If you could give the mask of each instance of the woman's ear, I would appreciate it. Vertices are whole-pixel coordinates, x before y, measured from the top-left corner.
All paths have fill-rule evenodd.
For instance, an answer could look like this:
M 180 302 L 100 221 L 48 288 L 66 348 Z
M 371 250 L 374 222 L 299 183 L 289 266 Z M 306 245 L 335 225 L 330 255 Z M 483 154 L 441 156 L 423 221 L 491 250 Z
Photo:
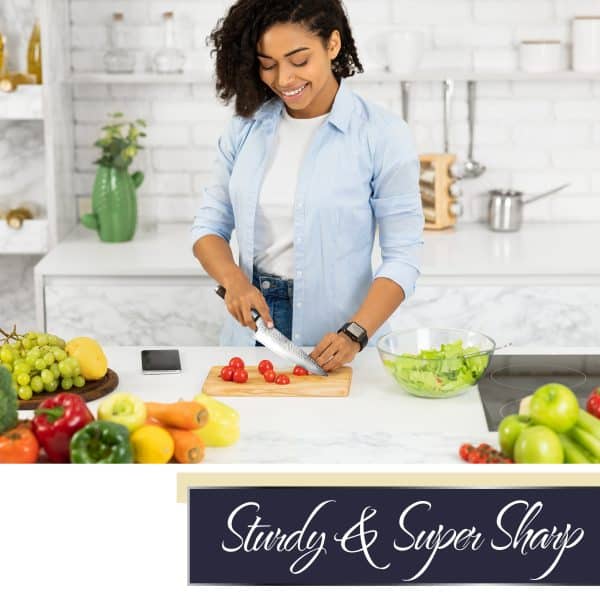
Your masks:
M 334 30 L 331 35 L 329 39 L 327 47 L 329 59 L 332 61 L 337 57 L 341 49 L 341 38 L 340 34 L 338 30 Z

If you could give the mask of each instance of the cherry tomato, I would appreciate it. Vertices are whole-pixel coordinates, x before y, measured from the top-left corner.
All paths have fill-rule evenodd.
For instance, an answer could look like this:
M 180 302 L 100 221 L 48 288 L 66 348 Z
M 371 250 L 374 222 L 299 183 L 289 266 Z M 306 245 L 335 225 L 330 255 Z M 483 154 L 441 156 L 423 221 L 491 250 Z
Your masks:
M 276 375 L 275 382 L 277 384 L 283 385 L 291 383 L 288 376 L 284 374 Z
M 465 443 L 460 446 L 459 451 L 459 455 L 462 460 L 467 461 L 469 453 L 473 450 L 473 446 L 471 444 Z
M 233 367 L 229 366 L 224 366 L 221 370 L 220 375 L 223 380 L 228 381 L 232 381 L 233 375 L 235 370 Z
M 299 365 L 296 365 L 293 370 L 293 374 L 299 376 L 301 376 L 308 375 L 308 371 L 303 367 Z
M 586 410 L 591 414 L 597 418 L 600 418 L 600 387 L 597 387 L 591 392 L 588 398 L 586 406 Z
M 233 381 L 235 381 L 235 383 L 246 383 L 247 380 L 248 382 L 248 371 L 245 370 L 247 369 L 236 369 L 233 373 Z
M 258 372 L 264 375 L 266 371 L 273 370 L 274 368 L 272 363 L 268 360 L 261 360 L 258 365 Z
M 228 364 L 235 369 L 242 369 L 246 366 L 245 365 L 244 361 L 239 357 L 235 357 L 231 358 Z
M 266 371 L 263 374 L 264 380 L 268 383 L 272 383 L 274 382 L 276 378 L 276 374 L 274 370 L 271 369 Z

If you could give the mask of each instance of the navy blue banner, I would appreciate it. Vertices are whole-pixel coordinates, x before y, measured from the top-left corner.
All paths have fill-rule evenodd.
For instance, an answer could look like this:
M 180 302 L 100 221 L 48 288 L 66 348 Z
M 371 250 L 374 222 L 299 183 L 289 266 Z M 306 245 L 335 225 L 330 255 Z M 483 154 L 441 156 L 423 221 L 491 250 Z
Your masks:
M 193 488 L 189 490 L 189 583 L 196 584 L 316 585 L 374 585 L 452 583 L 498 583 L 600 585 L 600 525 L 600 488 L 588 487 L 570 488 L 454 489 L 356 487 L 261 487 L 257 488 Z

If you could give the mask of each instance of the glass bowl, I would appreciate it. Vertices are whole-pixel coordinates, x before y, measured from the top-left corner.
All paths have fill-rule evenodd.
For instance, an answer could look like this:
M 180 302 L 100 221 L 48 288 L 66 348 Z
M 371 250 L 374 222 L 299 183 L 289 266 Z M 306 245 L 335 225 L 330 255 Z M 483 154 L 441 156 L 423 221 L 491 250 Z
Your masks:
M 412 330 L 394 331 L 378 339 L 377 347 L 384 366 L 403 390 L 413 395 L 426 398 L 448 398 L 462 393 L 476 384 L 485 372 L 496 346 L 495 341 L 484 334 L 471 330 L 427 328 L 421 328 Z

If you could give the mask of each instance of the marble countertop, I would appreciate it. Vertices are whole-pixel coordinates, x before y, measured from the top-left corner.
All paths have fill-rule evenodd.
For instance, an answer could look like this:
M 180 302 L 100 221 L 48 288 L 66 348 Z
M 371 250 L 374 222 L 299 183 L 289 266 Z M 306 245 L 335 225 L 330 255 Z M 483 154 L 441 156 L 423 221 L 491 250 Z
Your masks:
M 440 232 L 426 231 L 420 285 L 454 284 L 512 284 L 531 283 L 533 277 L 537 283 L 548 284 L 574 283 L 587 284 L 600 283 L 600 262 L 597 258 L 597 241 L 600 230 L 600 223 L 548 224 L 536 224 L 526 223 L 519 232 L 507 233 L 491 232 L 484 224 L 465 224 Z M 162 225 L 153 233 L 139 232 L 132 242 L 115 244 L 101 243 L 95 233 L 78 225 L 70 235 L 45 256 L 36 267 L 36 275 L 44 277 L 201 277 L 206 275 L 191 253 L 189 225 L 174 225 Z M 375 267 L 380 261 L 377 245 L 372 256 Z M 234 256 L 238 253 L 233 239 Z
M 241 436 L 237 444 L 228 448 L 207 448 L 205 460 L 207 464 L 273 463 L 374 464 L 430 464 L 445 463 L 462 464 L 456 453 L 462 442 L 497 444 L 497 434 L 488 431 L 477 387 L 458 397 L 438 400 L 417 398 L 404 393 L 384 370 L 375 348 L 367 348 L 352 362 L 353 376 L 349 397 L 220 397 L 240 412 Z M 141 374 L 140 347 L 105 347 L 110 367 L 118 373 L 120 380 L 118 390 L 133 393 L 148 401 L 174 402 L 180 398 L 190 399 L 199 392 L 211 366 L 225 363 L 234 355 L 241 356 L 249 364 L 256 364 L 263 358 L 270 358 L 278 369 L 289 368 L 265 348 L 180 347 L 182 374 L 158 375 Z M 591 354 L 600 352 L 600 348 L 559 348 L 551 350 L 532 347 L 520 350 L 512 348 L 498 352 L 514 354 Z M 22 411 L 22 418 L 30 418 L 33 411 Z M 99 401 L 89 403 L 95 415 Z

